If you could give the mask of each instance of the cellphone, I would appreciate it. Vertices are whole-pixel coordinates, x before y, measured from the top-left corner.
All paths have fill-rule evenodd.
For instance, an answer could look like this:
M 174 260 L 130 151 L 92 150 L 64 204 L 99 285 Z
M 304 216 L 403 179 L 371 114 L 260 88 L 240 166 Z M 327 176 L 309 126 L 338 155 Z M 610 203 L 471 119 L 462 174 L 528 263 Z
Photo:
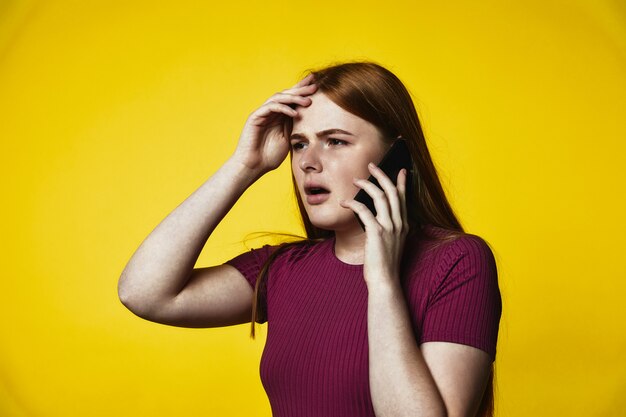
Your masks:
M 406 189 L 407 203 L 412 197 L 412 185 L 413 163 L 406 141 L 402 138 L 398 138 L 384 156 L 378 166 L 389 178 L 395 186 L 396 184 L 398 175 L 401 169 L 405 168 L 407 172 Z M 363 203 L 375 216 L 377 214 L 373 200 L 365 190 L 361 189 L 356 195 L 354 199 L 359 202 Z M 367 180 L 373 183 L 381 189 L 382 188 L 374 176 L 370 176 Z M 358 215 L 354 213 L 363 230 L 365 230 L 364 225 Z

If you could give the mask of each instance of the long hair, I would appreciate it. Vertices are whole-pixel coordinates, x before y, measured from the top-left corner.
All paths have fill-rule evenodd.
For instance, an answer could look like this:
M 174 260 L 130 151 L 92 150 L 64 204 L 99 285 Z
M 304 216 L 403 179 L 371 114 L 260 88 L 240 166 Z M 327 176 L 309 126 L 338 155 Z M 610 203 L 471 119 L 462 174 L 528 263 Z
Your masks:
M 420 122 L 411 97 L 405 86 L 392 72 L 374 62 L 348 62 L 310 71 L 313 75 L 319 91 L 340 107 L 377 127 L 381 133 L 384 140 L 390 143 L 399 136 L 403 137 L 407 143 L 413 162 L 412 173 L 412 182 L 413 198 L 407 201 L 407 210 L 410 235 L 420 235 L 425 225 L 435 226 L 448 230 L 449 234 L 442 239 L 446 241 L 462 235 L 464 231 L 449 203 L 442 186 L 427 146 Z M 279 245 L 262 267 L 256 283 L 252 309 L 251 338 L 255 337 L 255 323 L 266 321 L 266 312 L 261 300 L 266 292 L 266 282 L 270 265 L 279 255 L 295 245 L 308 245 L 333 237 L 333 232 L 315 227 L 308 217 L 292 173 L 292 180 L 300 214 L 306 235 L 302 240 Z M 493 415 L 493 367 L 480 408 L 478 416 L 486 417 Z M 288 117 L 285 120 L 287 132 L 291 133 L 292 119 Z

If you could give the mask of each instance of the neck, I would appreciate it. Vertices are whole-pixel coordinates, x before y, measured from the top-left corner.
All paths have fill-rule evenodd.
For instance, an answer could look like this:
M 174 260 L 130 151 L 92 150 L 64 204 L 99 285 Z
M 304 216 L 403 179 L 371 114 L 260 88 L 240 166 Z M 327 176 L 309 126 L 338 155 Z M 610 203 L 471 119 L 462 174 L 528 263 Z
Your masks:
M 364 250 L 366 234 L 357 222 L 356 227 L 352 227 L 348 229 L 335 231 L 335 254 L 338 259 L 345 263 L 358 265 L 364 263 Z

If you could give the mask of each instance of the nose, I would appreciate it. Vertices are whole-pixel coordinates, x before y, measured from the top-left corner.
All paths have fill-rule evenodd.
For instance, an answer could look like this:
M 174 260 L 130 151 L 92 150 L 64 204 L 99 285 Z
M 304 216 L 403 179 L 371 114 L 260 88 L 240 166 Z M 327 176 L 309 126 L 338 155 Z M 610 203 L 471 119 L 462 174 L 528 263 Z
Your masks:
M 315 171 L 320 172 L 322 171 L 322 166 L 318 151 L 316 145 L 309 144 L 307 148 L 301 153 L 299 164 L 300 169 L 305 172 Z

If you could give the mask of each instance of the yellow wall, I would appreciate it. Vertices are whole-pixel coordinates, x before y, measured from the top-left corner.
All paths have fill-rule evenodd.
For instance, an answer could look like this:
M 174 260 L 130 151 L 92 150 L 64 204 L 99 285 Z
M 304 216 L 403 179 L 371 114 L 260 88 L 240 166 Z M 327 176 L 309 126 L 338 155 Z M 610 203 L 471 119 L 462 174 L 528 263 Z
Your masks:
M 269 406 L 257 373 L 264 338 L 251 342 L 247 326 L 202 330 L 172 328 L 143 321 L 125 310 L 116 297 L 117 278 L 132 253 L 154 226 L 215 171 L 231 153 L 247 115 L 273 93 L 291 86 L 307 68 L 347 59 L 372 58 L 396 72 L 414 94 L 442 178 L 467 230 L 485 237 L 495 248 L 504 303 L 497 362 L 497 416 L 613 416 L 624 412 L 626 363 L 624 236 L 626 141 L 626 7 L 620 0 L 428 1 L 318 1 L 224 2 L 219 6 L 197 1 L 4 1 L 0 1 L 0 137 L 2 264 L 0 315 L 0 416 L 270 416 Z M 245 249 L 240 242 L 247 233 L 262 230 L 298 232 L 287 167 L 283 166 L 250 189 L 215 232 L 197 265 L 219 264 Z

